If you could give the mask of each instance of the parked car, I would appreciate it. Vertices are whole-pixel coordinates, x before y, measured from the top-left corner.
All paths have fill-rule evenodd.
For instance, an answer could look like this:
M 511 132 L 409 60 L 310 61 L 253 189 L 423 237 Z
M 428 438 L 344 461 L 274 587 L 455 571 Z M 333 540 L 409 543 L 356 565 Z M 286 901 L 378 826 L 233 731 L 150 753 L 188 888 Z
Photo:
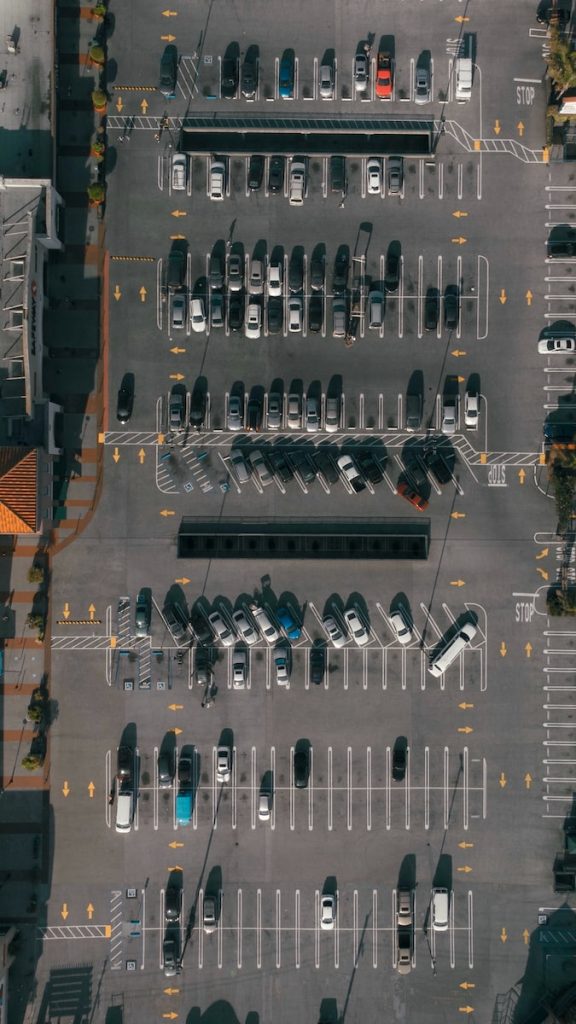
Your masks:
M 444 434 L 451 435 L 455 433 L 457 428 L 458 422 L 459 398 L 458 394 L 444 394 L 442 397 L 442 422 L 441 429 Z
M 410 431 L 419 430 L 421 426 L 422 419 L 423 403 L 422 395 L 420 391 L 408 391 L 406 395 L 406 429 Z
M 306 451 L 300 448 L 296 448 L 289 453 L 290 460 L 293 470 L 298 473 L 305 484 L 310 484 L 314 482 L 316 475 L 315 469 L 310 460 Z M 311 447 L 310 452 L 314 450 Z
M 345 192 L 346 184 L 346 160 L 345 156 L 339 155 L 334 155 L 330 157 L 330 188 L 332 192 L 338 192 L 342 194 Z
M 413 634 L 409 617 L 403 605 L 398 604 L 394 610 L 390 612 L 389 620 L 396 640 L 403 646 L 409 644 L 413 637 Z
M 282 332 L 284 324 L 284 310 L 282 298 L 272 298 L 268 300 L 267 313 L 267 318 L 268 334 L 275 335 Z
M 428 331 L 437 329 L 439 317 L 439 296 L 437 288 L 429 288 L 426 293 L 425 302 L 425 329 Z
M 310 286 L 313 291 L 319 291 L 324 288 L 325 278 L 325 264 L 324 257 L 319 253 L 313 255 L 310 264 Z
M 198 333 L 205 333 L 207 324 L 204 298 L 193 298 L 190 305 L 191 325 L 193 332 Z
M 206 617 L 198 607 L 191 609 L 190 618 L 190 625 L 197 640 L 200 645 L 211 644 L 214 638 L 213 632 L 208 622 Z
M 394 745 L 392 756 L 392 777 L 394 781 L 403 781 L 406 773 L 407 757 L 407 745 L 404 737 L 400 737 Z
M 137 637 L 146 637 L 150 635 L 150 631 L 152 607 L 152 594 L 150 588 L 145 587 L 140 589 L 136 598 L 135 613 L 135 629 Z
M 394 248 L 389 248 L 386 258 L 384 285 L 387 292 L 394 292 L 398 289 L 400 277 L 400 253 Z
M 380 483 L 383 479 L 383 473 L 380 464 L 370 446 L 365 446 L 356 448 L 354 455 L 354 460 L 362 476 L 373 485 Z
M 184 426 L 185 410 L 185 400 L 181 390 L 177 389 L 179 385 L 175 385 L 170 392 L 168 407 L 168 423 L 170 431 L 179 430 Z
M 263 399 L 258 395 L 252 395 L 249 400 L 247 409 L 246 424 L 246 431 L 258 431 L 261 429 L 263 418 Z
M 189 626 L 188 619 L 185 611 L 178 602 L 174 601 L 163 608 L 163 616 L 166 624 L 174 640 L 177 644 L 187 636 Z
M 270 157 L 269 165 L 268 188 L 271 193 L 278 193 L 283 189 L 285 172 L 285 156 L 277 155 Z
M 302 410 L 301 412 L 302 400 L 300 395 L 296 392 L 292 392 L 288 395 L 287 404 L 287 422 L 288 428 L 292 430 L 296 429 L 300 429 L 302 418 Z
M 370 636 L 356 609 L 352 607 L 344 610 L 344 619 L 346 624 L 355 643 L 359 646 L 364 646 L 369 642 Z
M 576 351 L 576 337 L 546 337 L 539 340 L 538 345 L 538 353 L 542 354 L 557 353 L 568 353 Z
M 308 309 L 308 328 L 311 332 L 316 333 L 321 332 L 324 320 L 324 304 L 322 295 L 318 294 L 314 294 L 310 297 Z
M 232 292 L 230 295 L 229 304 L 228 321 L 230 329 L 235 332 L 239 332 L 243 329 L 245 314 L 245 301 L 243 292 Z
M 251 646 L 258 641 L 259 637 L 258 631 L 248 617 L 247 613 L 242 607 L 233 612 L 232 617 L 236 630 L 241 636 L 245 643 Z
M 217 747 L 216 764 L 216 777 L 218 782 L 228 782 L 231 776 L 232 758 L 232 754 L 230 748 L 224 744 Z
M 210 163 L 209 178 L 209 194 L 211 199 L 217 201 L 221 201 L 225 199 L 226 181 L 226 166 L 223 160 L 216 158 L 212 158 Z
M 256 47 L 249 47 L 243 60 L 241 72 L 241 93 L 246 99 L 251 100 L 255 98 L 258 87 L 259 68 Z
M 278 607 L 276 613 L 277 620 L 289 640 L 298 640 L 302 634 L 301 626 L 299 625 L 289 607 L 284 605 Z
M 431 96 L 431 90 L 430 71 L 428 67 L 421 64 L 416 66 L 415 72 L 414 95 L 414 102 L 417 104 L 424 104 L 430 102 Z
M 171 935 L 168 937 L 164 938 L 162 946 L 162 957 L 164 976 L 168 978 L 176 976 L 180 970 L 178 959 L 179 955 L 178 950 L 178 945 L 176 935 Z M 177 929 L 173 931 L 177 933 Z
M 235 634 L 227 622 L 225 622 L 220 612 L 216 610 L 208 615 L 208 621 L 216 637 L 224 646 L 229 647 L 233 646 L 235 642 Z
M 306 399 L 305 416 L 305 425 L 307 433 L 314 433 L 319 431 L 321 427 L 320 414 L 321 416 L 320 401 L 318 397 L 314 395 L 308 395 Z
M 294 476 L 293 471 L 289 464 L 283 451 L 280 447 L 275 446 L 267 452 L 268 461 L 272 471 L 284 484 L 290 482 Z
M 276 681 L 278 685 L 288 685 L 290 678 L 290 652 L 288 644 L 280 642 L 274 650 L 273 656 Z
M 250 272 L 249 276 L 248 289 L 251 295 L 259 295 L 263 294 L 264 288 L 264 265 L 262 260 L 257 258 L 252 258 L 250 265 Z
M 288 327 L 290 332 L 301 332 L 303 328 L 303 301 L 300 295 L 292 295 L 289 300 L 288 315 Z
M 380 158 L 372 157 L 367 160 L 366 166 L 367 188 L 368 194 L 381 194 L 382 186 L 382 166 Z
M 358 493 L 364 490 L 366 485 L 352 458 L 349 454 L 346 453 L 339 456 L 337 460 L 338 465 L 343 475 L 350 485 L 354 492 Z
M 171 186 L 173 191 L 178 191 L 185 190 L 187 182 L 187 158 L 186 154 L 180 153 L 174 153 L 172 157 L 171 166 Z
M 390 195 L 400 194 L 403 186 L 403 157 L 391 156 L 388 159 L 388 191 Z
M 237 448 L 232 448 L 230 455 L 230 460 L 231 466 L 237 479 L 240 484 L 248 482 L 250 478 L 250 468 L 241 449 Z
M 369 292 L 368 299 L 368 327 L 371 329 L 379 329 L 383 326 L 384 318 L 384 293 L 380 290 L 374 289 Z
M 354 70 L 353 75 L 355 88 L 357 92 L 364 92 L 367 90 L 368 80 L 368 70 L 369 68 L 367 56 L 365 52 L 359 52 L 355 54 L 354 63 Z
M 217 924 L 217 908 L 216 897 L 205 893 L 203 900 L 203 926 L 205 933 L 210 934 L 215 931 Z
M 283 266 L 280 260 L 270 261 L 268 269 L 268 278 L 267 285 L 268 295 L 272 297 L 281 297 L 283 293 Z
M 267 412 L 266 425 L 268 430 L 277 430 L 281 428 L 283 416 L 283 396 L 280 392 L 275 391 L 268 393 L 267 406 Z
M 322 624 L 328 638 L 335 648 L 339 648 L 344 646 L 348 639 L 347 633 L 339 624 L 336 620 L 333 615 L 328 614 L 323 617 Z
M 158 754 L 157 763 L 157 767 L 158 787 L 162 789 L 171 788 L 173 781 L 173 760 L 166 751 L 162 751 Z
M 175 923 L 179 921 L 181 913 L 182 891 L 181 886 L 170 882 L 166 888 L 165 895 L 164 914 L 166 923 Z
M 122 781 L 127 782 L 132 780 L 134 772 L 134 749 L 130 746 L 126 744 L 121 744 L 117 749 L 117 778 Z
M 248 658 L 246 649 L 242 647 L 235 647 L 232 658 L 232 680 L 234 689 L 243 689 L 245 685 L 247 676 Z
M 296 788 L 306 788 L 309 780 L 310 766 L 309 749 L 296 748 L 294 752 L 293 762 L 294 776 L 294 784 Z
M 310 681 L 316 685 L 320 685 L 323 681 L 325 673 L 326 661 L 326 653 L 323 641 L 314 644 L 310 649 L 309 659 Z
M 291 255 L 289 265 L 288 280 L 290 292 L 295 293 L 299 293 L 303 291 L 304 277 L 304 270 L 303 255 L 300 247 L 294 249 Z
M 228 259 L 228 287 L 230 291 L 239 291 L 243 288 L 244 280 L 244 260 L 242 256 L 239 252 L 231 252 Z
M 467 389 L 464 396 L 464 415 L 465 427 L 469 429 L 477 429 L 479 417 L 479 395 L 475 390 Z
M 247 307 L 245 327 L 245 336 L 250 339 L 254 340 L 259 338 L 261 334 L 261 306 L 257 303 L 249 303 Z
M 322 99 L 333 99 L 334 95 L 335 79 L 333 65 L 325 64 L 320 66 L 319 75 L 319 94 Z
M 255 622 L 267 643 L 271 645 L 279 639 L 280 635 L 272 621 L 268 611 L 259 605 L 255 604 L 251 606 L 250 610 Z
M 210 293 L 210 324 L 211 328 L 216 328 L 224 326 L 224 297 L 222 292 L 214 292 L 216 291 Z
M 226 56 L 222 59 L 221 66 L 221 97 L 229 99 L 235 98 L 238 88 L 239 75 L 238 72 L 238 62 L 235 57 Z
M 129 421 L 132 415 L 134 399 L 133 374 L 125 374 L 122 380 L 117 396 L 117 403 L 116 410 L 117 420 L 121 423 L 125 423 Z
M 208 275 L 209 279 L 209 285 L 211 290 L 221 290 L 224 286 L 224 264 L 220 253 L 213 251 L 211 252 L 209 262 L 209 271 Z
M 295 56 L 293 50 L 289 49 L 284 51 L 279 66 L 279 95 L 283 98 L 293 98 L 295 86 Z
M 333 894 L 323 893 L 321 897 L 321 910 L 320 925 L 322 930 L 331 930 L 334 928 L 336 917 L 336 896 Z
M 243 429 L 244 425 L 244 397 L 237 393 L 230 394 L 228 402 L 227 427 L 228 431 L 237 431 Z
M 159 92 L 167 99 L 174 99 L 176 95 L 177 69 L 177 51 L 175 45 L 167 45 L 163 53 L 160 64 Z
M 264 487 L 273 483 L 273 476 L 268 467 L 261 451 L 257 449 L 249 452 L 248 458 L 252 468 L 256 475 L 261 486 Z
M 348 286 L 349 264 L 349 251 L 347 246 L 341 246 L 338 251 L 335 259 L 333 279 L 333 292 L 338 294 L 344 292 Z
M 325 410 L 324 427 L 327 432 L 331 433 L 337 431 L 340 424 L 341 403 L 340 398 L 333 395 L 327 395 L 325 405 Z
M 318 471 L 322 473 L 327 482 L 332 483 L 337 483 L 340 478 L 339 473 L 331 453 L 322 446 L 317 446 L 313 452 L 314 463 Z
M 445 325 L 448 330 L 455 330 L 458 328 L 460 307 L 459 296 L 459 290 L 457 286 L 452 286 L 446 289 L 444 296 L 444 321 Z
M 397 486 L 397 493 L 411 503 L 416 508 L 420 511 L 424 511 L 428 506 L 428 500 L 418 493 L 414 487 L 410 484 L 408 480 L 400 480 Z
M 260 821 L 267 821 L 271 818 L 272 802 L 272 794 L 267 791 L 261 791 L 259 795 L 258 816 Z
M 303 159 L 293 157 L 291 163 L 290 169 L 289 190 L 289 201 L 290 205 L 302 205 L 304 201 L 306 190 L 306 165 Z

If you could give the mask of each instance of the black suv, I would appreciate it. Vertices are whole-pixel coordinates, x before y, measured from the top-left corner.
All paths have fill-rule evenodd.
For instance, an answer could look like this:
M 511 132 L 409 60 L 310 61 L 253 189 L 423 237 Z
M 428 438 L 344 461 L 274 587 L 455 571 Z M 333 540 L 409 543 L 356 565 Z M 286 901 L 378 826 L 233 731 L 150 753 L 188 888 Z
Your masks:
M 224 57 L 221 66 L 221 97 L 229 99 L 236 97 L 238 86 L 238 63 L 236 59 L 232 57 Z
M 442 438 L 435 438 L 427 442 L 422 449 L 422 456 L 426 466 L 441 485 L 450 482 L 452 475 L 446 457 L 447 453 L 446 446 Z
M 330 159 L 330 187 L 332 192 L 339 192 L 343 193 L 345 189 L 345 156 L 333 155 Z
M 258 70 L 257 47 L 253 46 L 248 48 L 242 65 L 241 76 L 241 92 L 244 97 L 248 99 L 254 99 L 258 86 Z
M 367 481 L 373 484 L 380 483 L 383 479 L 383 474 L 380 466 L 374 455 L 368 447 L 360 447 L 354 450 L 354 459 L 358 468 Z
M 242 330 L 244 325 L 245 305 L 244 295 L 240 292 L 234 292 L 230 294 L 229 307 L 229 326 L 232 331 L 238 331 Z
M 251 397 L 248 402 L 246 426 L 246 431 L 259 431 L 262 425 L 263 413 L 263 403 L 261 398 L 255 397 Z
M 252 191 L 259 190 L 261 187 L 263 179 L 264 167 L 264 155 L 254 154 L 250 157 L 248 177 L 248 188 Z
M 279 447 L 274 447 L 266 450 L 266 457 L 270 467 L 273 472 L 283 483 L 287 483 L 292 480 L 294 475 L 292 470 L 288 463 L 284 453 Z
M 300 293 L 303 289 L 303 279 L 304 271 L 302 247 L 298 247 L 293 250 L 290 260 L 289 267 L 289 288 L 291 293 Z
M 199 644 L 209 644 L 213 641 L 214 635 L 210 626 L 206 618 L 202 613 L 199 608 L 193 608 L 190 614 L 190 624 Z
M 325 671 L 326 653 L 324 643 L 321 641 L 313 646 L 310 650 L 310 679 L 313 684 L 320 685 L 324 678 Z
M 279 155 L 275 155 L 270 158 L 268 180 L 268 188 L 271 193 L 279 193 L 282 189 L 284 184 L 285 168 L 285 158 Z
M 343 293 L 347 289 L 349 269 L 349 252 L 347 246 L 342 246 L 338 251 L 335 259 L 333 281 L 333 290 L 335 294 Z
M 425 304 L 425 329 L 428 331 L 437 329 L 439 315 L 439 296 L 437 288 L 429 288 L 426 293 Z
M 305 788 L 308 784 L 310 768 L 309 757 L 309 752 L 305 749 L 295 749 L 293 760 L 294 774 L 294 783 L 296 788 Z
M 395 292 L 398 288 L 399 284 L 400 264 L 400 254 L 393 250 L 389 250 L 386 257 L 384 285 L 387 292 Z
M 317 293 L 311 296 L 309 303 L 308 318 L 308 327 L 310 331 L 316 333 L 321 331 L 323 324 L 323 297 Z

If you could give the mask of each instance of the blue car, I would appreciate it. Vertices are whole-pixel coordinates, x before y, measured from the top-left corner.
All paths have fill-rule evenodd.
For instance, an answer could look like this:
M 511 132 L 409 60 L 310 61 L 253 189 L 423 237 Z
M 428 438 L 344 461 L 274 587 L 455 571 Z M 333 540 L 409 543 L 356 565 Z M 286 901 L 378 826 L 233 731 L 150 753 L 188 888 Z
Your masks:
M 302 631 L 300 626 L 296 621 L 292 613 L 287 606 L 282 606 L 277 609 L 276 615 L 277 619 L 283 630 L 289 640 L 297 640 L 301 637 Z
M 279 96 L 285 98 L 294 98 L 295 71 L 295 64 L 294 51 L 290 50 L 285 50 L 280 63 L 279 74 Z

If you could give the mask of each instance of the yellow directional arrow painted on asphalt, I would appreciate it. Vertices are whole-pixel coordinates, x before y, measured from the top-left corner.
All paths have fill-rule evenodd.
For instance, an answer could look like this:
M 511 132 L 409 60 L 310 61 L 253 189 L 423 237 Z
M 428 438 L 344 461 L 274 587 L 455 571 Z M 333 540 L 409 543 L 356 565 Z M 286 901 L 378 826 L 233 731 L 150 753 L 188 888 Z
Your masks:
M 466 356 L 468 352 L 457 349 L 451 351 L 451 355 L 457 358 Z
M 186 577 L 183 577 L 175 579 L 175 583 L 183 585 L 185 585 L 191 582 L 192 581 L 188 578 Z
M 450 514 L 451 518 L 456 519 L 462 519 L 466 517 L 466 514 L 464 513 L 459 512 L 455 511 Z
M 115 649 L 117 645 L 117 637 L 111 635 L 110 640 L 110 647 L 111 649 Z
M 525 128 L 523 121 L 519 121 L 516 126 L 520 136 L 521 137 L 523 136 Z
M 180 347 L 175 346 L 170 348 L 171 353 L 176 354 L 182 354 L 186 353 L 186 349 L 181 347 Z
M 506 645 L 504 641 L 502 641 L 500 647 L 500 653 L 502 657 L 505 657 L 507 653 L 507 649 Z
M 86 911 L 89 919 L 91 920 L 93 916 L 94 910 L 94 906 L 90 903 L 86 906 Z
M 95 612 L 96 610 L 94 604 L 90 604 L 88 609 L 89 613 L 90 620 L 94 619 Z
M 501 931 L 500 938 L 501 942 L 504 943 L 506 942 L 508 938 L 507 933 L 505 928 L 503 927 Z
M 89 794 L 90 799 L 93 799 L 95 790 L 95 784 L 91 781 L 90 781 L 87 788 L 88 788 Z
M 147 295 L 147 291 L 145 287 L 141 286 L 139 293 L 141 300 L 143 304 L 146 300 Z
M 465 841 L 463 841 L 458 844 L 459 848 L 464 849 L 472 848 L 474 847 L 474 843 L 470 843 Z
M 457 706 L 461 709 L 465 710 L 474 708 L 474 704 L 470 703 L 462 702 Z
M 468 1006 L 460 1007 L 458 1008 L 460 1012 L 464 1013 L 469 1014 L 474 1012 L 474 1008 L 470 1006 L 466 1005 Z
M 69 785 L 67 780 L 65 780 L 64 783 L 62 790 L 63 795 L 67 798 L 70 792 L 70 790 Z
M 187 212 L 176 209 L 176 210 L 171 211 L 171 215 L 176 218 L 184 217 L 187 216 Z
M 465 585 L 465 581 L 458 579 L 459 580 L 450 581 L 450 585 L 459 588 Z
M 164 434 L 159 433 L 157 437 L 157 444 L 159 445 L 163 445 L 164 443 Z
M 499 780 L 499 784 L 501 788 L 505 788 L 507 784 L 507 780 L 504 772 L 501 772 Z
M 141 101 L 140 106 L 143 114 L 146 114 L 148 107 L 148 102 L 145 98 Z
M 528 306 L 531 306 L 533 297 L 533 294 L 529 289 L 525 294 L 526 301 Z
M 467 22 L 470 20 L 468 16 L 462 15 L 458 15 L 453 19 L 458 23 L 462 23 Z
M 167 9 L 162 12 L 163 16 L 168 17 L 172 17 L 177 16 L 178 12 Z
M 528 943 L 530 933 L 526 928 L 522 933 L 525 945 L 529 944 Z
M 160 37 L 162 41 L 165 41 L 169 43 L 173 43 L 175 41 L 176 37 L 170 34 L 166 35 L 163 35 Z
M 500 293 L 499 300 L 502 305 L 506 303 L 507 299 L 506 291 L 502 288 Z
M 181 848 L 185 845 L 184 844 L 180 842 L 178 842 L 174 840 L 169 844 L 170 848 L 174 849 Z
M 524 484 L 526 475 L 525 471 L 522 467 L 518 472 L 518 476 L 521 484 L 522 486 Z
M 524 649 L 525 649 L 526 654 L 527 658 L 530 658 L 533 649 L 531 644 L 529 643 L 531 642 L 527 642 Z
M 549 578 L 549 574 L 545 570 L 540 567 L 536 567 L 536 570 L 546 582 Z
M 116 104 L 116 108 L 119 114 L 122 110 L 123 108 L 123 102 L 121 96 L 119 96 L 117 101 Z
M 175 515 L 175 512 L 172 510 L 164 509 L 159 513 L 164 517 L 166 517 Z
M 471 866 L 466 865 L 464 866 L 457 867 L 457 871 L 463 873 L 470 873 L 472 870 Z
M 176 994 L 179 994 L 180 990 L 176 988 L 167 988 L 163 990 L 164 994 L 172 995 Z
M 146 453 L 145 451 L 142 447 L 138 453 L 138 458 L 140 462 L 141 466 L 145 461 Z
M 63 615 L 65 619 L 69 618 L 70 614 L 70 610 L 68 601 L 64 604 Z
M 548 556 L 549 552 L 549 548 L 543 548 L 541 552 L 536 555 L 536 559 L 539 560 L 544 558 Z
M 497 118 L 494 125 L 494 131 L 496 135 L 499 135 L 501 128 L 500 122 Z
M 61 916 L 65 921 L 69 914 L 69 912 L 67 907 L 67 903 L 63 903 L 62 908 L 60 912 Z
M 172 240 L 183 240 L 187 237 L 186 236 L 182 234 L 174 234 L 169 236 L 171 241 Z
M 163 1013 L 162 1016 L 164 1019 L 168 1019 L 173 1020 L 178 1018 L 178 1013 L 177 1013 L 173 1011 L 167 1013 Z
M 475 983 L 467 982 L 462 982 L 464 983 L 460 983 L 459 987 L 465 990 L 472 989 L 476 988 L 475 987 Z
M 113 294 L 116 301 L 120 301 L 118 300 L 120 299 L 122 294 L 118 284 L 116 284 L 115 289 Z
M 116 464 L 117 464 L 120 459 L 120 454 L 118 450 L 118 447 L 115 447 L 114 450 L 113 455 L 112 457 Z
M 532 780 L 533 782 L 532 777 L 529 772 L 524 776 L 524 780 L 526 788 L 526 789 L 530 789 L 531 788 Z
M 468 215 L 468 213 L 464 211 L 458 210 L 454 211 L 453 210 L 452 216 L 459 219 L 460 218 L 469 216 Z
M 169 375 L 169 379 L 173 380 L 180 381 L 184 379 L 184 375 L 179 373 L 175 373 L 177 374 L 171 374 Z
M 168 706 L 169 710 L 173 711 L 182 710 L 184 706 L 180 704 L 172 704 Z
M 462 245 L 466 243 L 467 242 L 467 238 L 461 236 L 450 239 L 452 243 Z
M 464 726 L 466 727 L 459 727 L 458 730 L 459 733 L 470 734 L 473 730 L 473 728 L 469 726 Z

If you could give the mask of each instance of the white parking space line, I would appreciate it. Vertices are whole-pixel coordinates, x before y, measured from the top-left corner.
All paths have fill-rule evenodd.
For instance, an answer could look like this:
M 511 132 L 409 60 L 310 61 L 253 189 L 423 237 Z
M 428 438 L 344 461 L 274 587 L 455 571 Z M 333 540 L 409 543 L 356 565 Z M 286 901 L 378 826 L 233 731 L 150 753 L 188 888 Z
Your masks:
M 461 200 L 463 196 L 463 165 L 460 161 L 457 166 L 457 196 L 458 200 Z M 462 280 L 458 275 L 457 280 Z
M 344 671 L 343 678 L 344 690 L 348 690 L 349 682 L 349 648 L 343 648 L 344 664 Z
M 391 825 L 391 756 L 390 747 L 386 746 L 385 767 L 385 821 L 386 829 L 390 831 Z
M 294 929 L 295 966 L 298 970 L 300 967 L 300 890 L 296 888 L 295 895 L 295 906 Z
M 313 815 L 314 777 L 314 751 L 312 747 L 310 747 L 309 752 L 310 761 L 309 768 L 308 799 L 308 827 L 310 831 L 313 829 Z
M 367 747 L 366 754 L 366 777 L 367 781 L 366 790 L 366 827 L 367 831 L 371 831 L 372 827 L 372 755 L 371 747 Z
M 214 831 L 218 826 L 217 814 L 218 800 L 218 783 L 216 777 L 216 747 L 212 747 L 212 818 Z
M 318 970 L 320 966 L 320 934 L 319 923 L 320 909 L 319 911 L 320 903 L 320 895 L 319 890 L 315 890 L 314 901 L 314 936 L 315 958 L 315 966 Z
M 454 908 L 454 894 L 451 889 L 450 896 L 449 927 L 449 945 L 450 965 L 453 970 L 455 966 L 455 939 L 454 916 L 455 911 Z
M 237 891 L 237 965 L 238 969 L 242 969 L 242 938 L 243 934 L 242 919 L 242 912 L 243 908 L 242 903 L 242 890 L 240 887 Z
M 106 796 L 105 811 L 106 824 L 109 829 L 111 826 L 111 805 L 109 801 L 108 795 L 111 791 L 112 781 L 111 752 L 109 749 L 106 753 L 105 764 L 105 786 L 106 784 L 105 792 Z
M 327 826 L 329 831 L 333 831 L 333 751 L 330 745 L 327 752 Z
M 192 762 L 192 774 L 194 797 L 194 801 L 192 819 L 193 828 L 195 831 L 198 827 L 198 804 L 199 772 L 199 758 L 197 752 L 194 751 Z M 176 796 L 177 784 L 173 785 L 173 800 L 174 826 L 176 829 Z M 176 777 L 177 763 L 176 750 L 175 753 L 174 774 Z
M 469 826 L 469 751 L 467 747 L 465 747 L 463 753 L 463 826 L 464 830 L 468 830 Z
M 436 333 L 439 340 L 442 335 L 442 326 L 444 313 L 443 290 L 442 259 L 442 255 L 438 255 L 437 260 L 437 288 L 440 301 L 439 304 L 439 313 Z
M 353 963 L 354 967 L 358 967 L 358 956 L 359 952 L 358 945 L 359 932 L 358 925 L 358 891 L 355 889 L 353 893 L 353 927 L 352 931 L 353 933 L 352 937 L 353 941 Z
M 420 254 L 418 258 L 418 282 L 417 286 L 418 290 L 417 299 L 417 334 L 418 338 L 422 338 L 423 332 L 423 256 Z
M 257 889 L 256 896 L 256 964 L 258 969 L 260 969 L 262 964 L 262 893 L 261 889 Z
M 237 825 L 237 755 L 236 746 L 233 746 L 233 753 L 231 787 L 232 829 L 236 829 Z
M 294 798 L 295 795 L 294 790 L 294 768 L 293 764 L 294 754 L 294 748 L 293 745 L 290 749 L 290 760 L 289 783 L 289 800 L 290 822 L 290 828 L 292 832 L 295 827 L 295 822 L 294 817 L 295 813 Z
M 157 745 L 154 748 L 154 760 L 153 783 L 153 826 L 156 831 L 158 828 L 158 805 L 159 801 L 158 780 L 158 755 L 159 751 Z
M 139 806 L 138 791 L 136 788 L 135 797 L 135 809 L 133 822 L 135 832 L 139 830 Z M 138 766 L 140 761 L 140 755 L 139 748 L 135 746 L 134 755 L 134 762 L 135 766 Z M 135 770 L 134 775 L 136 779 L 139 777 L 139 773 Z
M 410 811 L 411 807 L 410 800 L 410 747 L 407 745 L 406 752 L 406 762 L 405 785 L 405 826 L 406 830 L 410 830 Z
M 399 286 L 397 302 L 398 310 L 398 336 L 401 340 L 403 337 L 404 309 L 404 300 L 405 296 L 404 291 L 404 258 L 402 254 L 400 255 L 399 280 Z
M 276 967 L 280 969 L 281 963 L 281 891 L 277 889 L 276 892 Z
M 224 909 L 224 895 L 223 890 L 219 889 L 219 916 L 217 928 L 217 944 L 218 968 L 222 970 L 223 958 L 223 931 Z
M 441 200 L 443 199 L 444 191 L 444 163 L 440 162 L 438 166 L 438 199 Z
M 251 827 L 254 831 L 256 827 L 257 803 L 258 785 L 257 776 L 256 747 L 252 745 L 251 752 Z
M 424 177 L 425 165 L 423 160 L 420 160 L 418 164 L 419 178 L 419 198 L 423 200 L 425 192 L 424 183 Z
M 162 272 L 163 262 L 161 256 L 157 262 L 156 281 L 156 292 L 157 314 L 157 326 L 159 331 L 162 331 L 163 327 L 163 317 L 162 294 Z
M 270 822 L 270 826 L 272 830 L 275 830 L 276 820 L 276 801 L 275 797 L 276 781 L 276 754 L 275 747 L 272 745 L 270 753 L 271 754 L 270 767 L 273 791 L 272 796 L 272 808 Z
M 353 794 L 353 774 L 352 749 L 349 745 L 347 749 L 347 828 L 350 832 L 352 828 L 352 816 Z
M 337 912 L 334 930 L 334 966 L 337 970 L 339 967 L 340 932 L 340 914 Z M 339 907 L 340 895 L 338 888 L 336 891 L 336 906 Z
M 444 824 L 444 828 L 447 829 L 449 825 L 449 817 L 450 803 L 449 805 L 450 791 L 449 764 L 449 747 L 444 747 L 444 764 L 443 793 Z
M 474 963 L 473 935 L 473 894 L 471 890 L 469 890 L 467 896 L 468 922 L 468 965 L 470 969 L 473 969 Z
M 198 922 L 197 932 L 198 950 L 198 968 L 202 970 L 204 957 L 204 930 L 200 922 Z M 198 894 L 198 906 L 203 907 L 204 891 L 201 887 Z

